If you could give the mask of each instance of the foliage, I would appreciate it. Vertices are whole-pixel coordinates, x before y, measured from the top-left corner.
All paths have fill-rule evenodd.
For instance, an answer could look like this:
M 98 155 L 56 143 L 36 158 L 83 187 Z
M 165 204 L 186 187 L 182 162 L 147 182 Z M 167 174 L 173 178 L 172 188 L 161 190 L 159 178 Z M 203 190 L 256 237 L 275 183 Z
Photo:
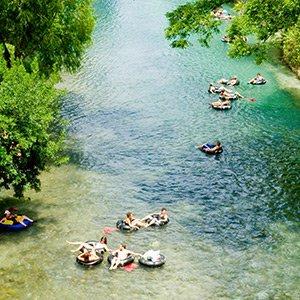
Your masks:
M 0 186 L 7 189 L 13 188 L 17 197 L 21 197 L 26 188 L 40 189 L 40 182 L 37 176 L 50 164 L 57 164 L 62 162 L 66 159 L 62 156 L 63 138 L 64 138 L 63 121 L 59 114 L 60 108 L 60 97 L 61 93 L 54 88 L 55 78 L 43 79 L 39 76 L 37 68 L 33 68 L 31 74 L 27 73 L 24 67 L 21 63 L 16 63 L 10 69 L 2 68 L 2 81 L 0 85 L 0 167 Z
M 169 26 L 166 30 L 166 37 L 170 40 L 173 47 L 189 46 L 191 35 L 195 34 L 199 36 L 202 45 L 207 45 L 213 34 L 218 31 L 218 27 L 219 23 L 212 20 L 211 11 L 219 7 L 226 2 L 236 3 L 234 8 L 237 14 L 227 28 L 227 32 L 232 41 L 229 50 L 229 56 L 236 57 L 254 55 L 258 64 L 266 58 L 269 48 L 274 45 L 283 46 L 284 56 L 294 65 L 299 64 L 299 29 L 300 7 L 300 0 L 269 0 L 227 1 L 215 0 L 209 1 L 202 0 L 198 0 L 180 6 L 171 12 L 167 13 L 167 17 L 169 21 Z M 246 35 L 250 38 L 245 39 Z
M 79 67 L 86 46 L 90 43 L 94 22 L 92 6 L 92 0 L 0 0 L 0 53 L 3 53 L 0 57 L 0 188 L 14 189 L 16 196 L 20 197 L 27 188 L 40 189 L 39 174 L 51 164 L 59 164 L 67 160 L 62 154 L 64 142 L 64 123 L 60 115 L 60 106 L 61 92 L 57 91 L 54 86 L 58 79 L 59 71 L 66 70 L 72 72 Z
M 48 75 L 64 68 L 68 71 L 75 71 L 79 66 L 85 48 L 90 41 L 92 29 L 93 31 L 94 21 L 91 0 L 0 0 L 0 43 L 4 45 L 4 50 L 3 56 L 9 68 L 11 65 L 11 55 L 27 63 L 27 67 L 30 66 L 32 61 L 37 59 L 40 71 Z M 12 45 L 14 49 L 14 53 L 9 52 L 6 45 Z
M 218 32 L 219 21 L 214 19 L 210 12 L 216 7 L 222 4 L 227 1 L 217 0 L 210 1 L 202 0 L 198 0 L 198 1 L 185 4 L 180 6 L 172 12 L 168 12 L 166 15 L 169 21 L 169 26 L 165 32 L 167 39 L 171 40 L 171 45 L 174 47 L 184 48 L 188 47 L 191 43 L 189 39 L 192 34 L 198 34 L 198 40 L 202 45 L 207 46 L 211 38 L 214 33 Z
M 289 62 L 290 65 L 296 68 L 300 68 L 300 17 L 296 25 L 291 27 L 286 33 L 284 38 L 283 49 L 283 53 L 285 60 L 285 61 Z

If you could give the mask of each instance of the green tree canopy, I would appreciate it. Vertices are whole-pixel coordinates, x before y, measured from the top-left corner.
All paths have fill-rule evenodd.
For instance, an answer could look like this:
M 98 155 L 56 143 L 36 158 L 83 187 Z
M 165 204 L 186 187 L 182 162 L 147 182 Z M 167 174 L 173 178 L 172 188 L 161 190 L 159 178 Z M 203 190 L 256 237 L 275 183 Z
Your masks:
M 280 46 L 284 51 L 285 58 L 291 61 L 299 66 L 300 55 L 299 48 L 300 0 L 255 0 L 237 1 L 213 0 L 209 1 L 203 0 L 196 0 L 177 7 L 174 11 L 167 13 L 167 17 L 169 21 L 169 26 L 166 30 L 166 37 L 170 40 L 173 47 L 186 47 L 191 44 L 190 39 L 192 35 L 197 35 L 199 40 L 202 45 L 208 45 L 209 41 L 214 33 L 218 31 L 219 23 L 210 12 L 225 3 L 234 3 L 235 7 L 236 15 L 230 23 L 227 29 L 228 34 L 232 41 L 229 51 L 229 56 L 236 57 L 250 55 L 254 55 L 259 63 L 264 59 L 268 49 L 275 44 Z M 243 37 L 250 36 L 248 40 Z M 290 50 L 293 50 L 291 54 Z
M 33 188 L 38 191 L 41 185 L 37 175 L 50 164 L 62 162 L 64 158 L 61 152 L 62 150 L 64 133 L 63 128 L 63 121 L 59 115 L 60 109 L 60 93 L 54 87 L 55 80 L 52 77 L 46 80 L 40 78 L 37 70 L 33 70 L 29 75 L 22 64 L 15 64 L 12 68 L 8 69 L 2 67 L 2 81 L 0 85 L 0 180 L 0 188 L 3 187 L 7 189 L 14 188 L 16 196 L 23 196 L 23 191 L 27 188 Z
M 28 67 L 34 59 L 37 59 L 40 71 L 48 75 L 63 68 L 69 71 L 73 71 L 78 68 L 86 46 L 90 41 L 94 23 L 93 13 L 91 0 L 0 0 L 0 42 L 4 47 L 3 56 L 9 68 L 11 65 L 11 55 L 23 61 L 28 63 Z M 14 50 L 9 50 L 8 45 L 12 45 Z

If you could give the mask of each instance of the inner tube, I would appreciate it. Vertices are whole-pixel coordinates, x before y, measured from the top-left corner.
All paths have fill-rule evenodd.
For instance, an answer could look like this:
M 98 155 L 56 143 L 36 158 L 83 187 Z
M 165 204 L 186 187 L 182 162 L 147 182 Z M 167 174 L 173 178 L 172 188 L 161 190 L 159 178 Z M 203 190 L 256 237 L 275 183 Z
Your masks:
M 208 91 L 210 93 L 217 93 L 217 94 L 221 93 L 223 89 L 222 88 L 221 86 L 217 87 L 213 87 L 216 89 L 212 92 L 209 87 Z
M 218 110 L 227 110 L 231 109 L 231 105 L 230 104 L 226 104 L 216 105 L 212 103 L 211 106 L 213 109 Z
M 96 259 L 88 262 L 82 261 L 84 260 L 79 259 L 79 256 L 76 257 L 76 262 L 81 265 L 89 267 L 94 266 L 100 264 L 103 260 L 103 255 L 97 252 L 96 251 L 98 258 Z
M 219 99 L 222 100 L 236 100 L 238 98 L 237 95 L 233 94 L 229 96 L 221 96 L 220 94 Z
M 166 257 L 164 255 L 160 254 L 160 259 L 158 261 L 154 261 L 154 262 L 150 259 L 146 259 L 142 257 L 139 259 L 139 263 L 142 265 L 149 267 L 159 267 L 165 264 L 166 260 Z
M 159 224 L 155 223 L 150 226 L 154 226 L 152 227 L 156 226 L 163 226 L 169 223 L 170 219 L 169 221 L 169 217 L 167 220 L 164 220 L 160 219 L 160 218 L 159 214 L 152 214 L 150 218 L 149 216 L 149 218 L 145 220 L 145 222 L 150 223 L 153 218 L 156 218 L 157 219 Z
M 10 224 L 6 224 L 0 223 L 0 229 L 7 231 L 20 231 L 26 229 L 32 225 L 34 223 L 28 220 L 29 219 L 24 219 L 22 222 L 27 226 L 24 226 L 20 223 Z
M 211 107 L 214 109 L 219 110 L 226 110 L 231 109 L 231 105 L 229 105 L 225 104 L 227 105 L 216 106 L 212 105 Z
M 89 240 L 84 243 L 86 243 L 93 247 L 94 247 L 95 244 L 100 242 L 96 240 Z M 96 249 L 96 253 L 100 255 L 103 255 L 106 251 L 106 249 L 101 249 L 103 250 Z M 84 252 L 84 247 L 83 247 L 79 250 L 82 252 Z M 89 250 L 88 248 L 87 250 Z
M 134 256 L 130 255 L 125 259 L 121 260 L 118 266 L 122 267 L 123 266 L 127 265 L 134 262 Z M 108 261 L 110 265 L 111 263 L 111 262 L 114 256 L 112 254 L 108 256 Z
M 129 225 L 124 222 L 124 220 L 118 220 L 116 224 L 116 227 L 120 230 L 125 231 L 129 231 L 133 229 L 129 226 Z
M 223 152 L 223 148 L 220 149 L 216 151 L 212 152 L 208 151 L 210 149 L 214 148 L 216 145 L 208 143 L 204 144 L 202 147 L 198 148 L 203 152 L 207 154 L 219 154 Z
M 261 85 L 266 84 L 267 81 L 264 79 L 263 80 L 251 82 L 252 85 Z

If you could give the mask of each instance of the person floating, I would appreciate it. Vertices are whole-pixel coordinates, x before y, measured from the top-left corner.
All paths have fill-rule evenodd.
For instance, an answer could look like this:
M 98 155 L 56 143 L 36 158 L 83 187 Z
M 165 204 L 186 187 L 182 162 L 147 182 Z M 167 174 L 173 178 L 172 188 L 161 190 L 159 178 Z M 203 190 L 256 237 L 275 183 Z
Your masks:
M 132 212 L 128 212 L 124 221 L 124 224 L 129 226 L 130 228 L 134 229 L 138 229 L 142 228 L 147 227 L 150 225 L 141 220 L 135 218 L 133 213 Z
M 144 221 L 150 226 L 154 225 L 159 226 L 167 224 L 169 222 L 169 218 L 168 213 L 166 208 L 162 208 L 160 212 L 158 213 L 153 213 L 146 216 L 141 220 Z
M 224 35 L 221 39 L 222 42 L 226 43 L 230 43 L 231 41 L 230 37 L 226 35 Z
M 236 92 L 232 93 L 233 92 L 227 92 L 225 89 L 223 92 L 222 90 L 219 96 L 219 99 L 222 100 L 235 100 L 239 98 L 243 98 L 245 97 L 240 94 L 241 93 Z
M 218 8 L 214 9 L 211 13 L 211 15 L 220 20 L 231 20 L 232 18 L 232 16 L 225 10 L 221 8 Z
M 219 101 L 212 102 L 211 105 L 212 108 L 218 110 L 226 110 L 231 109 L 231 101 L 227 100 L 223 101 L 221 100 L 217 100 Z
M 18 210 L 15 208 L 11 208 L 6 210 L 5 209 L 4 216 L 0 221 L 0 223 L 4 223 L 8 224 L 11 223 L 11 225 L 18 224 L 19 222 L 22 226 L 27 227 L 27 224 L 24 223 L 24 220 L 27 220 L 31 223 L 33 223 L 33 220 L 28 217 L 24 215 L 17 215 L 12 212 L 14 210 Z
M 96 255 L 98 254 L 91 251 L 85 250 L 85 251 L 77 256 L 77 259 L 82 262 L 87 263 L 99 260 L 100 259 L 99 255 Z
M 229 79 L 227 79 L 223 78 L 218 81 L 219 83 L 231 86 L 234 86 L 239 85 L 240 82 L 239 81 L 236 75 L 233 76 Z
M 99 241 L 95 241 L 79 242 L 75 242 L 65 241 L 69 244 L 76 245 L 80 245 L 75 250 L 71 250 L 71 252 L 76 252 L 78 251 L 85 252 L 85 249 L 86 250 L 93 253 L 95 255 L 98 253 L 104 254 L 104 252 L 109 251 L 108 247 L 107 246 L 107 237 L 104 237 L 103 235 Z
M 263 76 L 259 73 L 256 73 L 258 74 L 247 83 L 249 84 L 258 85 L 265 84 L 266 82 L 266 81 Z
M 198 145 L 197 148 L 202 151 L 209 154 L 219 154 L 223 152 L 223 148 L 220 142 L 221 141 L 217 141 L 213 144 L 211 144 L 207 143 L 202 145 Z
M 218 87 L 214 86 L 211 82 L 209 85 L 208 92 L 213 94 L 220 93 L 223 91 L 226 91 L 228 93 L 232 93 L 232 90 L 228 89 L 226 89 L 226 88 L 222 86 Z
M 111 265 L 109 268 L 109 270 L 117 269 L 119 267 L 117 266 L 123 265 L 123 262 L 130 257 L 138 256 L 142 256 L 142 254 L 136 253 L 129 250 L 127 250 L 127 245 L 125 244 L 120 244 L 118 248 L 114 251 L 112 251 L 112 254 Z

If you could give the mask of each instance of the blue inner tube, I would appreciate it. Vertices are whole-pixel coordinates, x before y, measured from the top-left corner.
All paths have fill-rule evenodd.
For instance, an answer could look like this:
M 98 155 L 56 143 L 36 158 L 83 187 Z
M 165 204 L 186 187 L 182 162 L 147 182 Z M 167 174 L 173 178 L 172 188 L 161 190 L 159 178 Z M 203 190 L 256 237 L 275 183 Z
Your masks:
M 0 223 L 0 229 L 8 231 L 20 231 L 26 229 L 31 226 L 33 222 L 30 221 L 26 219 L 25 220 L 24 218 L 23 223 L 27 225 L 25 226 L 24 226 L 20 223 L 16 223 L 11 225 L 7 224 Z
M 164 255 L 160 254 L 160 258 L 159 260 L 154 262 L 150 259 L 146 259 L 142 257 L 139 259 L 139 263 L 144 266 L 151 267 L 159 267 L 165 264 L 166 260 L 166 257 Z
M 124 220 L 118 220 L 116 224 L 116 227 L 120 230 L 125 231 L 129 231 L 133 229 L 129 226 L 129 225 L 124 222 Z
M 125 259 L 121 260 L 118 266 L 122 266 L 121 267 L 129 264 L 134 262 L 134 256 L 130 255 Z M 110 265 L 111 263 L 111 262 L 114 256 L 112 254 L 108 256 L 108 261 Z
M 88 267 L 94 266 L 100 264 L 103 260 L 103 255 L 99 253 L 97 253 L 98 258 L 94 260 L 86 262 L 78 258 L 79 256 L 76 257 L 76 262 L 81 265 Z

